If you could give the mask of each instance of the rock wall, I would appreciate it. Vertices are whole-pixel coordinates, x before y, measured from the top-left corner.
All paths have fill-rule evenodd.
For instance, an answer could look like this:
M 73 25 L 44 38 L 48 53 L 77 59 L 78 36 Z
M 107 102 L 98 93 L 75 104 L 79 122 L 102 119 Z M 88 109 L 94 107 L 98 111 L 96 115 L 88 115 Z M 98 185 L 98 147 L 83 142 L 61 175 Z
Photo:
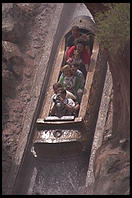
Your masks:
M 129 37 L 126 41 L 124 48 L 120 48 L 116 55 L 115 53 L 113 59 L 111 55 L 108 51 L 108 59 L 110 70 L 112 74 L 113 82 L 113 119 L 112 134 L 111 138 L 107 141 L 103 143 L 103 144 L 98 150 L 96 154 L 95 162 L 94 167 L 95 179 L 94 190 L 94 194 L 101 195 L 120 195 L 125 194 L 125 195 L 129 194 L 130 164 L 130 105 L 130 40 Z M 109 8 L 103 3 L 84 3 L 90 11 L 93 16 L 98 12 L 102 12 Z
M 20 139 L 24 125 L 26 119 L 28 124 L 26 124 L 28 128 L 30 118 L 26 117 L 28 108 L 33 101 L 36 101 L 40 93 L 39 83 L 37 82 L 36 75 L 39 74 L 39 69 L 42 70 L 39 78 L 40 82 L 43 82 L 43 73 L 45 73 L 47 60 L 40 66 L 40 60 L 44 52 L 44 49 L 48 49 L 47 50 L 46 54 L 50 53 L 50 49 L 46 43 L 46 39 L 48 34 L 50 25 L 52 21 L 53 13 L 56 8 L 56 4 L 50 4 L 46 3 L 42 4 L 36 3 L 3 3 L 2 6 L 2 188 L 3 194 L 7 194 L 7 185 L 9 178 L 9 174 L 11 170 L 12 165 L 14 162 L 16 151 L 20 143 Z M 54 35 L 52 31 L 51 43 Z M 35 108 L 31 108 L 32 114 Z M 26 137 L 26 133 L 21 140 L 22 140 Z M 32 87 L 36 81 L 36 86 Z

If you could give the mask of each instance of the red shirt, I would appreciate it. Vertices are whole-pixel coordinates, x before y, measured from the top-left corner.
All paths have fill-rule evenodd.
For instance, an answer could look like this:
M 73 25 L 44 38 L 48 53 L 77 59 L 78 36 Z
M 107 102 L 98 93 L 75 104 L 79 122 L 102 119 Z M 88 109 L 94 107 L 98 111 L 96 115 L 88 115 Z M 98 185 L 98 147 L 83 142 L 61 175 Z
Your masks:
M 87 49 L 84 49 L 83 53 L 82 51 L 82 60 L 84 64 L 89 64 L 90 62 L 90 55 Z M 67 59 L 70 58 L 72 58 L 72 56 L 74 52 L 75 49 L 76 51 L 76 46 L 71 46 L 73 47 L 70 47 L 67 51 L 66 55 Z

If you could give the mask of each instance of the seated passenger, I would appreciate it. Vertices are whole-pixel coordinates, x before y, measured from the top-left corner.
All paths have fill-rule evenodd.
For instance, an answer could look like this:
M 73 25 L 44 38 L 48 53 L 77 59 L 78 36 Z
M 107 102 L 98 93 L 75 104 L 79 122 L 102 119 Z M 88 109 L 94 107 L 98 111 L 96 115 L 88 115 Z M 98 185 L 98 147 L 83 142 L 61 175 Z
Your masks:
M 58 81 L 63 87 L 64 89 L 69 91 L 73 93 L 74 94 L 73 86 L 75 83 L 75 78 L 71 73 L 70 65 L 65 65 L 61 68 L 61 72 L 62 72 Z
M 81 32 L 79 27 L 77 26 L 73 26 L 71 30 L 71 35 L 67 38 L 66 45 L 66 50 L 74 45 L 76 40 L 80 39 L 86 41 L 86 42 L 90 40 L 90 38 L 89 34 L 83 33 Z
M 85 42 L 87 43 L 88 41 L 89 45 L 88 43 L 89 46 L 90 55 L 91 57 L 93 48 L 94 38 L 94 34 L 91 32 L 90 31 L 88 35 L 89 39 L 89 40 Z M 87 44 L 86 45 L 87 47 Z
M 90 55 L 91 57 L 93 45 L 92 41 L 93 42 L 91 35 L 91 34 L 86 35 L 88 34 L 81 34 L 83 35 L 78 38 L 80 39 L 76 39 L 75 42 L 77 42 L 79 40 L 83 40 L 85 43 L 85 48 L 88 49 Z M 75 43 L 74 42 L 74 44 L 75 44 Z
M 75 62 L 80 65 L 84 63 L 83 62 L 81 58 L 81 53 L 80 53 L 76 50 L 74 50 L 72 57 L 69 57 L 66 62 L 67 63 Z
M 76 101 L 75 103 L 71 98 L 66 98 L 66 90 L 63 88 L 59 89 L 58 89 L 57 93 L 57 97 L 55 98 L 54 99 L 53 104 L 50 110 L 50 115 L 53 116 L 61 117 L 64 116 L 68 116 L 75 115 L 76 117 L 77 112 L 79 109 L 79 105 Z
M 77 50 L 81 57 L 83 64 L 83 65 L 80 69 L 83 73 L 86 78 L 86 75 L 89 68 L 90 60 L 90 54 L 88 48 L 88 43 L 86 43 L 82 40 L 77 40 L 74 46 L 73 46 L 67 50 L 66 59 L 67 60 L 70 58 L 72 58 L 75 50 Z M 84 47 L 87 45 L 87 48 Z
M 81 40 L 89 40 L 89 36 L 87 34 L 81 33 L 80 28 L 77 26 L 73 26 L 71 30 L 71 35 L 67 38 L 66 42 L 66 46 L 65 59 L 63 60 L 66 60 L 66 54 L 68 49 L 74 45 L 75 45 L 75 41 L 81 38 L 83 39 Z
M 66 50 L 72 46 L 74 45 L 74 41 L 79 38 L 82 34 L 80 31 L 80 28 L 77 26 L 73 26 L 71 30 L 71 34 L 68 38 L 66 42 Z
M 67 90 L 71 92 L 76 96 L 78 101 L 80 100 L 80 92 L 82 92 L 82 90 L 84 87 L 84 82 L 79 76 L 75 75 L 72 74 L 70 65 L 65 65 L 64 67 L 63 65 L 61 72 L 62 70 L 62 73 L 60 77 L 58 82 Z
M 72 62 L 74 62 L 78 64 L 79 66 L 78 70 L 79 69 L 83 74 L 85 80 L 86 79 L 86 75 L 87 73 L 85 67 L 81 58 L 81 53 L 80 53 L 76 50 L 74 50 L 72 58 L 68 58 L 68 61 L 67 59 L 66 63 L 71 65 Z
M 74 39 L 74 43 L 73 46 L 78 39 L 81 40 L 86 41 L 84 42 L 88 43 L 89 51 L 90 55 L 92 55 L 93 44 L 94 42 L 94 34 L 93 33 L 89 31 L 88 33 L 80 33 L 80 36 L 78 38 Z M 85 48 L 87 48 L 87 44 L 86 44 Z
M 85 79 L 83 74 L 82 71 L 79 70 L 79 65 L 73 62 L 72 64 L 71 62 L 70 68 L 71 66 L 71 71 L 72 75 L 74 75 L 78 77 L 79 78 L 80 78 L 81 83 L 82 81 L 83 87 L 83 88 L 79 89 L 78 88 L 77 95 L 78 101 L 80 104 L 83 93 L 83 90 L 85 83 Z
M 58 82 L 53 85 L 54 95 L 53 94 L 52 98 L 56 97 L 57 91 L 62 88 L 63 88 L 62 84 L 61 84 Z M 67 90 L 66 91 L 66 98 L 70 98 L 75 101 L 76 101 L 76 96 Z
M 84 84 L 85 83 L 85 79 L 83 74 L 81 70 L 80 69 L 80 65 L 77 63 L 73 61 L 74 62 L 72 62 L 68 65 L 70 65 L 72 75 L 78 76 L 81 80 Z

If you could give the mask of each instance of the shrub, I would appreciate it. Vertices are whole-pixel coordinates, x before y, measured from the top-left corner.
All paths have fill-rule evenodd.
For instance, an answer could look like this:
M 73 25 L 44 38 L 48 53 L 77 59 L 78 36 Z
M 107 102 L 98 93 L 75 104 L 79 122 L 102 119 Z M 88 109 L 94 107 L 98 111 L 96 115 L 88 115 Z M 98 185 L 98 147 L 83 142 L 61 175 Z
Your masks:
M 112 3 L 111 6 L 108 5 L 110 9 L 106 11 L 103 13 L 97 13 L 95 17 L 95 19 L 97 27 L 97 38 L 103 50 L 107 48 L 112 54 L 118 52 L 116 51 L 120 48 L 118 47 L 123 47 L 124 42 L 130 34 L 130 4 L 128 3 Z

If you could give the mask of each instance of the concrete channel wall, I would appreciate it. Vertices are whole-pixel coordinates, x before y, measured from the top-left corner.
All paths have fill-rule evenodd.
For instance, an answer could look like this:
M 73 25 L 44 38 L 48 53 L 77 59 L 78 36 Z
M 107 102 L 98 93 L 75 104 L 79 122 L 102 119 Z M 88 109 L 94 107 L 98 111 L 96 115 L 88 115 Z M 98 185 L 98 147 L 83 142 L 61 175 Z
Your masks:
M 40 111 L 43 99 L 46 92 L 46 88 L 52 66 L 53 66 L 54 61 L 57 50 L 58 45 L 60 41 L 59 39 L 63 35 L 67 28 L 69 24 L 73 18 L 78 16 L 79 15 L 89 15 L 89 13 L 87 9 L 83 4 L 67 3 L 57 3 L 56 10 L 54 14 L 54 19 L 50 25 L 49 29 L 48 33 L 49 32 L 48 36 L 46 40 L 45 47 L 43 50 L 43 52 L 40 63 L 38 65 L 38 69 L 33 81 L 31 93 L 32 93 L 32 99 L 28 107 L 26 116 L 20 139 L 20 142 L 16 152 L 16 156 L 13 163 L 8 180 L 7 187 L 7 193 L 8 195 L 13 194 L 15 194 L 15 190 L 13 189 L 17 189 L 16 184 L 17 186 L 21 185 L 20 180 L 23 181 L 23 179 L 20 173 L 23 166 L 25 160 L 30 152 L 31 146 L 31 141 L 33 137 L 33 133 L 35 125 L 36 119 L 38 118 L 39 112 Z

